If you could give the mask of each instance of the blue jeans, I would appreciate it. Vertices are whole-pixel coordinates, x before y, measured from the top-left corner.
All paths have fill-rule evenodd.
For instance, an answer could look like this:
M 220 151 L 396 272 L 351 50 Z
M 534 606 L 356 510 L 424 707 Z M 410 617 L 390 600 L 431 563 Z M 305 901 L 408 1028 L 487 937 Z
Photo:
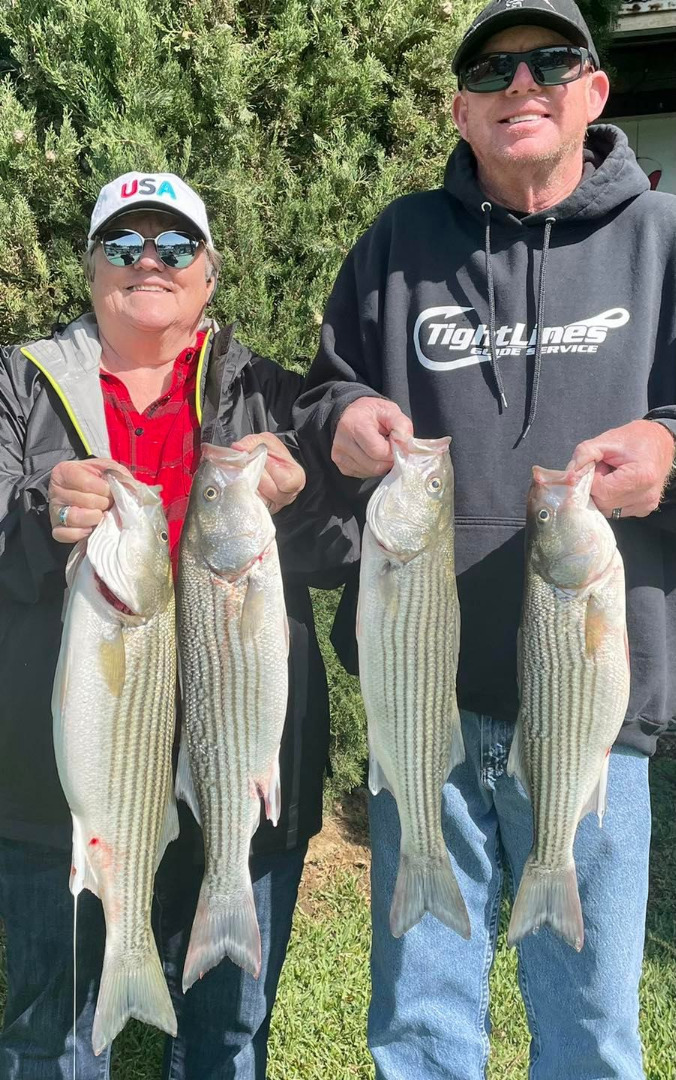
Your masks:
M 513 890 L 518 884 L 532 841 L 531 806 L 519 784 L 505 774 L 512 727 L 467 711 L 461 715 L 467 760 L 453 771 L 442 792 L 443 830 L 471 921 L 471 940 L 465 941 L 428 914 L 398 941 L 389 934 L 389 912 L 397 871 L 400 832 L 396 804 L 388 791 L 370 799 L 373 943 L 371 960 L 372 990 L 368 1036 L 378 1080 L 479 1080 L 484 1077 L 489 1051 L 489 974 L 494 956 L 504 872 L 508 872 Z M 574 848 L 585 927 L 585 945 L 579 954 L 546 928 L 518 945 L 519 980 L 531 1034 L 530 1080 L 640 1080 L 644 1077 L 638 1026 L 638 985 L 641 972 L 648 884 L 650 817 L 647 757 L 626 748 L 616 748 L 611 755 L 607 812 L 601 830 L 595 815 L 585 816 L 578 829 Z
M 182 814 L 182 837 L 170 844 L 157 876 L 153 917 L 157 941 L 178 1019 L 178 1036 L 167 1040 L 162 1080 L 265 1080 L 270 1018 L 287 945 L 307 844 L 286 853 L 252 856 L 251 866 L 262 945 L 262 969 L 258 982 L 226 959 L 183 996 L 181 989 L 182 969 L 203 870 L 201 850 L 193 820 Z M 8 991 L 4 1025 L 0 1038 L 0 1080 L 71 1080 L 73 1067 L 73 902 L 68 888 L 70 853 L 50 848 L 0 839 L 0 915 L 6 930 Z M 100 902 L 85 889 L 78 900 L 77 955 L 77 1080 L 109 1080 L 110 1048 L 96 1059 L 91 1048 L 91 1034 L 105 943 L 105 927 Z

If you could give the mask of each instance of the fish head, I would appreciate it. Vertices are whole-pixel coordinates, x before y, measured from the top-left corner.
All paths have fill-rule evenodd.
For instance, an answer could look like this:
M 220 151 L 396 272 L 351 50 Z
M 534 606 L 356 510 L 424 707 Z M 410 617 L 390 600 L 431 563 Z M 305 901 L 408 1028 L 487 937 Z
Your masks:
M 203 444 L 200 464 L 193 481 L 189 512 L 196 542 L 203 558 L 214 574 L 228 577 L 237 576 L 262 554 L 274 539 L 275 529 L 270 513 L 256 491 L 266 464 L 267 449 L 263 443 L 250 452 Z
M 535 466 L 532 471 L 532 480 L 528 497 L 526 539 L 528 564 L 546 581 L 560 588 L 571 590 L 583 589 L 604 572 L 612 557 L 615 546 L 615 539 L 611 528 L 590 497 L 595 467 L 593 462 L 581 470 L 568 469 L 564 471 L 549 470 Z
M 431 546 L 440 535 L 452 529 L 454 506 L 454 477 L 449 450 L 450 438 L 424 440 L 411 437 L 404 440 L 391 436 L 394 461 L 393 467 L 372 495 L 367 508 L 367 523 L 377 543 L 392 559 L 406 563 Z
M 127 474 L 110 469 L 103 474 L 110 487 L 113 505 L 88 539 L 86 553 L 96 575 L 98 587 L 105 600 L 123 616 L 144 622 L 166 608 L 172 594 L 173 584 L 167 524 L 159 492 L 162 488 L 145 485 Z

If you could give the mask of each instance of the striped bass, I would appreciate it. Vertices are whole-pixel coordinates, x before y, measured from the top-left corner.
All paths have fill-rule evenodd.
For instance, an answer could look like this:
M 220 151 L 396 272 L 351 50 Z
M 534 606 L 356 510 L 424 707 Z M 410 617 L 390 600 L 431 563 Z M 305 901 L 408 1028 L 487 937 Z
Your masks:
M 399 441 L 391 436 L 394 465 L 369 500 L 363 537 L 357 629 L 360 680 L 367 715 L 370 758 L 369 787 L 374 796 L 385 787 L 396 799 L 401 827 L 400 865 L 390 915 L 390 928 L 398 938 L 429 912 L 466 938 L 470 935 L 469 917 L 451 866 L 441 827 L 441 790 L 452 768 L 464 760 L 464 746 L 456 697 L 456 676 L 459 642 L 459 612 L 454 565 L 454 476 L 448 448 L 451 439 Z
M 519 639 L 520 709 L 507 772 L 518 777 L 533 801 L 534 841 L 517 893 L 508 934 L 510 945 L 547 924 L 578 951 L 583 947 L 584 930 L 573 851 L 577 823 L 590 811 L 596 811 L 601 822 L 604 813 L 610 750 L 623 724 L 629 696 L 630 673 L 625 616 L 624 567 L 610 526 L 590 497 L 594 463 L 580 471 L 550 471 L 535 466 L 528 498 L 525 591 Z
M 257 490 L 266 463 L 267 449 L 262 444 L 249 453 L 205 444 L 194 480 L 180 548 L 178 592 L 179 651 L 185 736 L 179 757 L 177 794 L 186 800 L 202 827 L 205 845 L 205 871 L 184 968 L 184 990 L 226 956 L 257 977 L 261 967 L 261 945 L 249 867 L 250 841 L 260 821 L 262 797 L 267 818 L 276 825 L 280 810 L 279 750 L 287 705 L 288 683 L 288 625 L 273 521 Z
M 54 744 L 59 776 L 73 819 L 73 850 L 70 889 L 76 898 L 84 887 L 102 899 L 106 924 L 105 955 L 92 1035 L 94 1053 L 101 1054 L 132 1015 L 175 1036 L 176 1019 L 150 924 L 154 874 L 169 841 L 178 836 L 178 820 L 172 786 L 171 752 L 175 720 L 175 606 L 166 521 L 158 491 L 134 480 L 130 475 L 107 470 L 105 474 L 115 504 L 88 538 L 73 550 L 67 571 L 69 593 L 52 700 Z

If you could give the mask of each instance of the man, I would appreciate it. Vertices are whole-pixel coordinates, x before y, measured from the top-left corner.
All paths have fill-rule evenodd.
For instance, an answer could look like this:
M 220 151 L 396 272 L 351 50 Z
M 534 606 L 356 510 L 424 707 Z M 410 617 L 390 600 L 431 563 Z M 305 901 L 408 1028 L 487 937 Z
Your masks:
M 69 890 L 71 819 L 57 777 L 52 745 L 50 696 L 61 633 L 65 563 L 73 543 L 89 535 L 112 503 L 103 472 L 112 458 L 148 484 L 161 483 L 174 564 L 201 440 L 247 448 L 265 442 L 270 452 L 259 490 L 275 517 L 290 628 L 291 691 L 281 754 L 282 815 L 276 828 L 264 823 L 254 838 L 251 868 L 264 957 L 258 982 L 226 959 L 183 996 L 181 974 L 203 870 L 202 835 L 186 808 L 181 806 L 181 836 L 169 848 L 157 875 L 154 916 L 156 935 L 178 1020 L 178 1038 L 168 1041 L 163 1074 L 172 1080 L 265 1080 L 268 1028 L 309 836 L 321 828 L 322 779 L 328 751 L 328 701 L 325 675 L 315 633 L 308 585 L 334 586 L 344 571 L 331 570 L 350 557 L 349 531 L 321 510 L 317 484 L 292 457 L 291 408 L 303 380 L 238 343 L 230 326 L 219 331 L 204 312 L 215 286 L 220 258 L 213 245 L 205 207 L 194 191 L 174 174 L 128 174 L 103 187 L 93 212 L 85 265 L 91 286 L 93 311 L 43 341 L 1 351 L 0 360 L 0 681 L 3 690 L 0 735 L 0 914 L 6 931 L 8 994 L 0 1046 L 0 1076 L 5 1080 L 53 1080 L 73 1074 L 73 905 Z M 95 1059 L 90 1040 L 105 938 L 100 902 L 86 891 L 79 898 L 77 932 L 77 1080 L 109 1077 L 110 1050 Z
M 452 63 L 460 84 L 452 108 L 462 140 L 449 159 L 443 188 L 396 199 L 357 243 L 341 270 L 326 310 L 320 348 L 299 406 L 303 440 L 314 441 L 345 478 L 381 477 L 392 465 L 388 433 L 433 438 L 451 434 L 456 480 L 456 555 L 462 626 L 458 686 L 467 759 L 443 786 L 442 811 L 447 844 L 470 917 L 472 936 L 467 943 L 429 915 L 397 941 L 387 923 L 398 861 L 399 829 L 395 803 L 386 791 L 371 799 L 373 938 L 369 1041 L 379 1080 L 469 1080 L 483 1076 L 489 1052 L 488 986 L 505 871 L 516 889 L 532 842 L 532 807 L 506 766 L 517 711 L 516 642 L 523 578 L 523 524 L 531 467 L 597 462 L 592 497 L 613 521 L 626 570 L 632 686 L 626 721 L 611 758 L 607 813 L 602 831 L 591 815 L 579 825 L 575 852 L 587 938 L 579 955 L 548 929 L 519 945 L 520 983 L 531 1030 L 531 1077 L 542 1080 L 642 1077 L 637 995 L 644 935 L 650 826 L 647 756 L 675 710 L 676 566 L 673 505 L 660 501 L 672 469 L 676 428 L 676 199 L 652 192 L 621 132 L 609 125 L 586 129 L 602 113 L 609 87 L 587 27 L 572 0 L 491 0 L 467 31 Z M 344 597 L 344 625 L 335 627 L 334 640 L 352 636 Z

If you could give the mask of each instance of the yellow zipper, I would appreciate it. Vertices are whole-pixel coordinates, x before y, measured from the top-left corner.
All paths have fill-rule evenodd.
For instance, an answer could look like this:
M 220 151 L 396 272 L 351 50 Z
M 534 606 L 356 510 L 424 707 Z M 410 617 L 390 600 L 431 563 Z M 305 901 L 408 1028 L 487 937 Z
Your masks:
M 57 394 L 63 405 L 88 456 L 94 456 L 93 452 L 78 422 L 71 406 L 61 388 L 50 372 L 25 348 L 20 348 L 21 353 L 30 360 L 47 379 Z
M 207 349 L 211 334 L 211 329 L 208 329 L 199 355 L 196 377 L 195 401 L 196 411 L 198 422 L 201 428 L 202 420 L 202 394 L 201 390 L 202 382 L 202 372 L 206 357 Z

